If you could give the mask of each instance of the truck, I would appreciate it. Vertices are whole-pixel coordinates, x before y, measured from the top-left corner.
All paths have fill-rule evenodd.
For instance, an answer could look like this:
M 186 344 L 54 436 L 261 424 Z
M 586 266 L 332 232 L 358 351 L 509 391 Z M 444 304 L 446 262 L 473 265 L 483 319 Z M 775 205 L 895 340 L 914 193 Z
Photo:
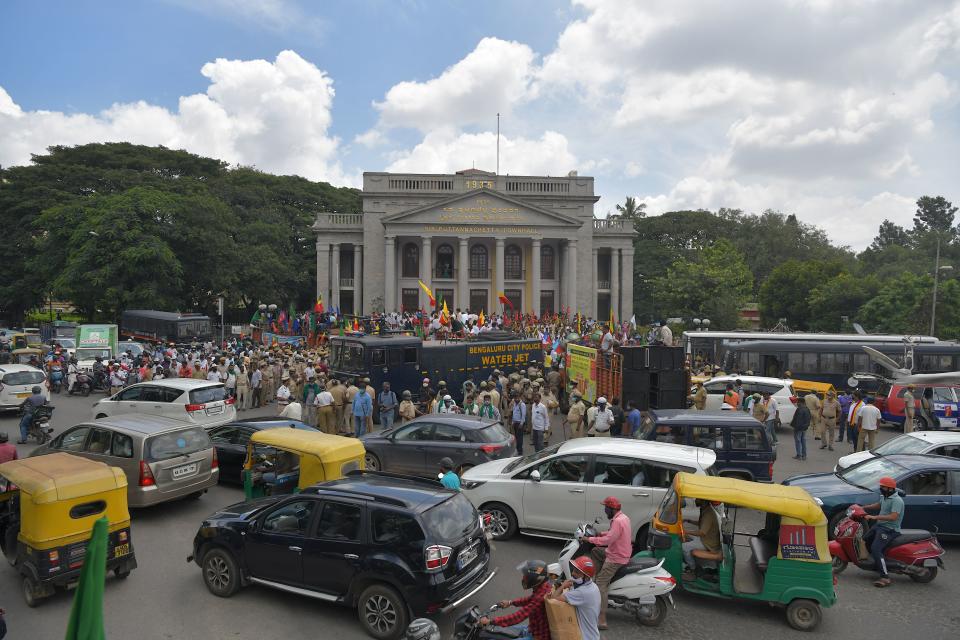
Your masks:
M 91 371 L 96 357 L 100 356 L 105 363 L 119 354 L 118 333 L 118 324 L 85 324 L 79 326 L 77 332 L 77 348 L 75 354 L 80 370 Z
M 366 335 L 350 335 L 331 337 L 329 361 L 331 375 L 340 379 L 369 377 L 371 385 L 378 394 L 385 380 L 398 395 L 405 390 L 410 390 L 414 400 L 419 400 L 422 378 L 430 378 L 432 388 L 441 380 L 446 382 L 452 396 L 457 402 L 462 402 L 462 385 L 468 379 L 478 382 L 485 380 L 497 369 L 506 374 L 543 364 L 544 352 L 538 339 L 502 339 L 508 336 L 498 334 L 486 339 L 484 334 L 473 340 L 458 342 L 423 341 L 419 336 L 385 333 Z

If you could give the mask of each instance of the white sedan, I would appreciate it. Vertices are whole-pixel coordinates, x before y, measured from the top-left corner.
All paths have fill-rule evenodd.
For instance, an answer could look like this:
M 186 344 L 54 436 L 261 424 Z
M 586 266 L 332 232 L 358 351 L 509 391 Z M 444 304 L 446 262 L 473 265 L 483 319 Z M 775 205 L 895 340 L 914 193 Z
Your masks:
M 921 454 L 944 455 L 960 458 L 960 432 L 952 431 L 918 431 L 907 434 L 902 434 L 872 449 L 854 453 L 839 458 L 834 471 L 839 471 L 875 457 L 909 453 L 914 454 Z
M 705 406 L 706 410 L 721 410 L 727 383 L 735 384 L 738 379 L 741 383 L 743 392 L 747 394 L 769 392 L 777 402 L 780 420 L 783 425 L 787 425 L 791 421 L 796 410 L 796 395 L 792 386 L 792 380 L 759 376 L 737 375 L 730 375 L 713 378 L 703 383 L 708 395 Z
M 489 514 L 494 539 L 507 539 L 518 531 L 530 535 L 554 538 L 568 538 L 579 523 L 605 519 L 602 501 L 607 496 L 617 496 L 631 521 L 634 539 L 645 546 L 647 527 L 678 471 L 704 475 L 713 465 L 717 456 L 711 450 L 679 445 L 615 438 L 582 438 L 557 444 L 532 455 L 493 461 L 471 468 L 463 474 L 462 487 L 465 494 L 481 513 Z

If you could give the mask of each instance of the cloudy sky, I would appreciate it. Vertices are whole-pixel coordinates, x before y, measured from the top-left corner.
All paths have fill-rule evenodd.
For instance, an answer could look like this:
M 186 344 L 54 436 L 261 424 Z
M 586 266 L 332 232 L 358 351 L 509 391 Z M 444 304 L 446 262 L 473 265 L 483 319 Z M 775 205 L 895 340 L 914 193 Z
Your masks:
M 652 213 L 685 208 L 780 209 L 823 227 L 836 242 L 860 248 L 869 243 L 883 217 L 909 225 L 918 195 L 943 195 L 960 205 L 960 0 L 548 0 L 479 2 L 454 0 L 172 0 L 130 3 L 117 0 L 5 1 L 0 12 L 0 165 L 22 164 L 49 145 L 121 140 L 180 148 L 277 173 L 290 173 L 343 185 L 357 185 L 364 170 L 448 172 L 471 167 L 495 168 L 496 112 L 501 113 L 501 173 L 561 175 L 572 169 L 595 177 L 601 216 L 630 194 L 644 200 Z

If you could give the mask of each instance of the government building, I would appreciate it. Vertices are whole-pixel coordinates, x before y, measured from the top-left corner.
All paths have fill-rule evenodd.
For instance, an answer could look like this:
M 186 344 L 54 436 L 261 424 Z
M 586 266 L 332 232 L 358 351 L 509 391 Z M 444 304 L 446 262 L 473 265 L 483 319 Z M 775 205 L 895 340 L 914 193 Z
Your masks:
M 453 311 L 459 307 L 479 314 L 503 311 L 497 295 L 502 291 L 516 310 L 540 315 L 566 309 L 599 319 L 609 319 L 611 308 L 616 318 L 626 320 L 633 312 L 633 227 L 619 218 L 599 219 L 594 216 L 594 178 L 571 174 L 565 177 L 504 176 L 471 168 L 451 175 L 364 172 L 361 213 L 319 213 L 314 228 L 317 235 L 317 288 L 327 308 L 340 307 L 341 313 L 362 315 L 377 311 L 429 309 L 429 300 L 417 283 L 422 280 Z

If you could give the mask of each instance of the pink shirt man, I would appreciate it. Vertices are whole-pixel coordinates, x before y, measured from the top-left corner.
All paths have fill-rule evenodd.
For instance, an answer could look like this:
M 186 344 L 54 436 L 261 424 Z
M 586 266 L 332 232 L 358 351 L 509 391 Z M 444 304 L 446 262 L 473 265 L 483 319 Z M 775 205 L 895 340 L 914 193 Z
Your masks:
M 611 521 L 609 530 L 604 532 L 597 536 L 585 538 L 594 545 L 607 547 L 606 560 L 612 563 L 621 564 L 627 564 L 632 554 L 632 541 L 630 520 L 622 511 L 618 511 Z

